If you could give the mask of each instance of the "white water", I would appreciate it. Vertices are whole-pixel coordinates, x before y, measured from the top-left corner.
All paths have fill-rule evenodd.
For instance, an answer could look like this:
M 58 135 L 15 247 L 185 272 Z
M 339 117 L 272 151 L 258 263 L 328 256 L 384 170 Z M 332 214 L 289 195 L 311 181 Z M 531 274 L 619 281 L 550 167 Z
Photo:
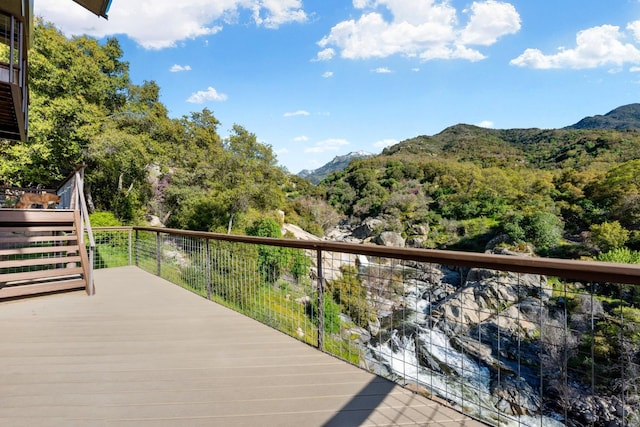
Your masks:
M 540 426 L 549 427 L 562 426 L 563 424 L 549 417 L 514 416 L 499 412 L 494 405 L 490 390 L 490 373 L 488 368 L 481 366 L 467 356 L 452 347 L 446 335 L 439 330 L 418 327 L 420 340 L 427 344 L 420 349 L 427 352 L 440 362 L 448 366 L 455 374 L 445 375 L 420 366 L 416 352 L 416 343 L 413 337 L 399 336 L 395 330 L 388 342 L 368 348 L 390 371 L 410 382 L 418 383 L 437 395 L 455 404 L 464 412 L 493 424 L 504 426 Z

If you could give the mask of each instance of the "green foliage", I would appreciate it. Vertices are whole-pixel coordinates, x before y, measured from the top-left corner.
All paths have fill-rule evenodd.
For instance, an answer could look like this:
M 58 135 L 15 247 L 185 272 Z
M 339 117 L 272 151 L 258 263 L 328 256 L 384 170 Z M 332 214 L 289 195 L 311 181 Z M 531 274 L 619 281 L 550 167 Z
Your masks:
M 308 195 L 295 198 L 289 205 L 289 208 L 285 211 L 286 217 L 292 222 L 298 225 L 305 230 L 319 236 L 323 236 L 326 231 L 338 224 L 341 217 L 335 209 L 328 203 L 324 200 Z
M 629 238 L 629 231 L 624 228 L 617 220 L 612 222 L 605 222 L 601 224 L 594 224 L 590 226 L 591 236 L 591 241 L 603 252 L 608 252 L 622 248 Z
M 608 262 L 630 264 L 640 264 L 640 251 L 633 251 L 627 248 L 618 248 L 616 249 L 612 249 L 606 252 L 601 253 L 595 258 L 599 261 Z
M 258 248 L 258 258 L 260 272 L 262 277 L 265 282 L 273 284 L 277 281 L 284 272 L 287 265 L 287 257 L 283 248 L 265 245 L 260 245 Z M 262 218 L 249 227 L 246 231 L 249 236 L 278 238 L 282 237 L 280 226 L 273 218 Z
M 286 248 L 274 246 L 260 245 L 258 248 L 258 260 L 262 277 L 265 282 L 273 284 L 277 282 L 282 275 L 286 272 L 290 272 L 296 281 L 298 281 L 308 276 L 311 261 L 307 255 L 302 251 L 291 248 Z M 273 218 L 265 217 L 254 222 L 246 231 L 248 235 L 261 237 L 282 238 L 280 225 Z
M 366 289 L 362 284 L 356 268 L 352 266 L 341 266 L 342 277 L 338 279 L 332 280 L 328 282 L 328 292 L 336 303 L 338 303 L 344 313 L 351 317 L 355 324 L 362 327 L 368 327 L 369 322 L 375 319 L 373 309 L 368 302 Z
M 261 237 L 282 238 L 281 227 L 275 220 L 271 218 L 262 218 L 256 222 L 246 230 L 247 235 Z
M 121 226 L 122 224 L 116 217 L 112 212 L 98 211 L 94 211 L 96 212 L 91 213 L 89 217 L 92 227 L 108 227 Z
M 323 299 L 323 312 L 324 332 L 328 334 L 335 334 L 341 331 L 340 310 L 340 306 L 328 296 Z M 318 297 L 315 293 L 311 298 L 311 302 L 307 307 L 309 317 L 317 323 L 318 315 Z
M 129 82 L 128 63 L 121 61 L 122 51 L 115 37 L 107 40 L 102 46 L 96 40 L 86 37 L 67 38 L 51 24 L 43 24 L 39 19 L 33 29 L 34 44 L 30 54 L 30 137 L 28 142 L 21 144 L 21 156 L 30 160 L 15 170 L 11 181 L 49 186 L 64 177 L 69 169 L 82 162 L 86 150 L 91 144 L 93 136 L 99 134 L 102 121 L 124 106 L 126 89 Z
M 289 249 L 290 257 L 290 271 L 296 281 L 299 281 L 308 276 L 311 265 L 311 260 L 303 251 L 294 249 Z
M 593 198 L 596 202 L 610 210 L 612 219 L 617 220 L 624 226 L 629 229 L 636 229 L 640 227 L 640 159 L 625 162 L 609 170 L 603 180 L 594 183 L 589 190 Z
M 548 212 L 541 211 L 530 214 L 514 213 L 503 223 L 503 231 L 511 237 L 515 242 L 530 242 L 540 249 L 548 249 L 558 244 L 562 234 L 563 225 L 559 218 L 553 214 Z

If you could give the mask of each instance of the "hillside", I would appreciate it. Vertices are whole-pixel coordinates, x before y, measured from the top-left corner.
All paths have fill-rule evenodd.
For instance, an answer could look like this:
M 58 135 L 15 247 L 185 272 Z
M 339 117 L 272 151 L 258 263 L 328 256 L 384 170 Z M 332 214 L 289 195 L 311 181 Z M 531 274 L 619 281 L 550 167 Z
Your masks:
M 575 124 L 567 127 L 567 129 L 614 129 L 619 130 L 636 129 L 634 130 L 640 129 L 640 104 L 635 103 L 616 108 L 605 115 L 597 115 L 584 118 Z
M 624 106 L 607 115 L 619 125 L 626 123 L 627 129 L 490 129 L 464 124 L 452 126 L 433 136 L 417 136 L 387 148 L 381 154 L 352 163 L 344 170 L 329 176 L 319 184 L 318 194 L 354 223 L 367 222 L 371 217 L 379 220 L 376 230 L 397 232 L 407 238 L 407 244 L 418 247 L 484 250 L 487 243 L 500 236 L 507 236 L 510 243 L 533 244 L 537 253 L 565 257 L 590 256 L 625 246 L 629 249 L 640 249 L 640 233 L 635 232 L 640 226 L 640 182 L 635 177 L 640 174 L 640 130 L 632 129 L 635 118 L 635 106 Z
M 448 128 L 433 136 L 421 136 L 406 140 L 384 150 L 382 156 L 405 158 L 428 158 L 439 157 L 469 162 L 486 167 L 492 166 L 503 167 L 523 167 L 549 169 L 568 167 L 583 169 L 595 163 L 604 163 L 611 164 L 630 159 L 640 157 L 640 131 L 634 130 L 621 131 L 605 129 L 509 129 L 503 130 L 482 128 L 470 125 L 460 124 Z

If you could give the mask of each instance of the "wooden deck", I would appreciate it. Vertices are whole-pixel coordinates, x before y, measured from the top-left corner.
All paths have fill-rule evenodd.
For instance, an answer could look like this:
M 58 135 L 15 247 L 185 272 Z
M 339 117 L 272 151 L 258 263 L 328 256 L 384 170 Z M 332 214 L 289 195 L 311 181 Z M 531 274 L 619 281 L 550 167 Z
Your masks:
M 423 425 L 442 426 L 483 426 L 438 403 L 414 394 L 241 315 L 204 299 L 134 267 L 95 271 L 96 295 L 88 297 L 83 291 L 0 303 L 0 426 L 358 426 Z

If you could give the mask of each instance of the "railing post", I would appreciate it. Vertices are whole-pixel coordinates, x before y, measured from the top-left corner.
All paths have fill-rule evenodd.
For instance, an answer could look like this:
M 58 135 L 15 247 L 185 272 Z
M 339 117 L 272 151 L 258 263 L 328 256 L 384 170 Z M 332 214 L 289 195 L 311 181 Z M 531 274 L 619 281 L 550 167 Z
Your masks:
M 94 269 L 95 249 L 95 245 L 91 246 L 90 244 L 89 251 L 89 261 L 90 265 L 89 272 L 89 281 L 88 288 L 89 292 L 87 293 L 90 295 L 94 295 L 95 293 L 94 274 Z
M 132 229 L 129 229 L 128 232 L 128 263 L 130 267 L 132 264 Z M 137 230 L 136 233 L 137 235 Z
M 206 280 L 206 285 L 207 297 L 210 301 L 212 296 L 211 271 L 210 250 L 210 239 L 206 238 L 205 252 L 206 260 L 205 258 Z
M 324 298 L 323 282 L 322 253 L 322 249 L 317 249 L 317 287 L 318 301 L 317 300 L 318 307 L 318 339 L 317 348 L 322 351 L 324 350 L 324 308 L 323 304 Z
M 136 229 L 135 232 L 135 264 L 138 268 L 139 266 L 139 230 Z
M 160 232 L 156 232 L 156 254 L 157 274 L 160 278 L 161 276 L 161 247 L 160 236 Z

